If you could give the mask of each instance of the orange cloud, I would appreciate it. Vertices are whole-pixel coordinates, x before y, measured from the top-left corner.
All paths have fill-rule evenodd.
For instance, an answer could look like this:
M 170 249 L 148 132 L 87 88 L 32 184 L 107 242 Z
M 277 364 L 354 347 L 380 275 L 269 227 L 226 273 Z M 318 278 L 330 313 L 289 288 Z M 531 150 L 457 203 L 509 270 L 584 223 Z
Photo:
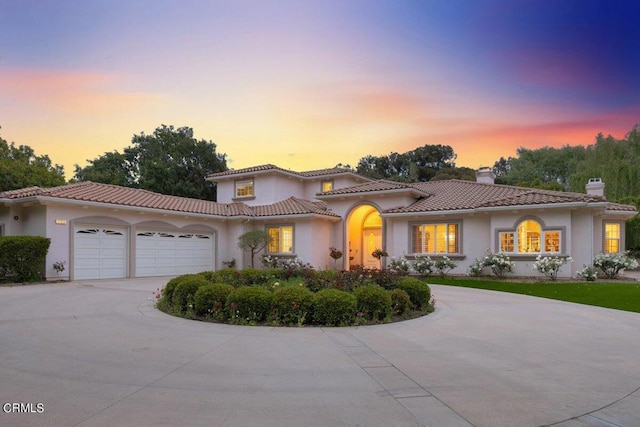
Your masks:
M 109 74 L 51 69 L 12 68 L 0 68 L 0 93 L 3 97 L 12 99 L 13 103 L 30 107 L 61 110 L 67 113 L 96 114 L 107 114 L 133 108 L 154 105 L 163 102 L 159 95 L 136 92 L 130 92 L 123 89 L 123 77 Z

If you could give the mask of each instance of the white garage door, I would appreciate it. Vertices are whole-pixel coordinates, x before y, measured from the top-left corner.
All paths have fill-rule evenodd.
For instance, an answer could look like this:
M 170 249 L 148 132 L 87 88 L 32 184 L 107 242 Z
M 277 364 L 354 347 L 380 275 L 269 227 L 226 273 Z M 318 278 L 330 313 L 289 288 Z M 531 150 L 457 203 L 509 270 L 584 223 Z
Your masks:
M 136 277 L 155 276 L 175 275 L 213 270 L 214 256 L 214 234 L 170 232 L 147 230 L 141 230 L 136 233 Z
M 123 227 L 107 226 L 83 226 L 77 225 L 74 229 L 74 280 L 92 279 L 123 278 L 127 277 L 127 229 Z

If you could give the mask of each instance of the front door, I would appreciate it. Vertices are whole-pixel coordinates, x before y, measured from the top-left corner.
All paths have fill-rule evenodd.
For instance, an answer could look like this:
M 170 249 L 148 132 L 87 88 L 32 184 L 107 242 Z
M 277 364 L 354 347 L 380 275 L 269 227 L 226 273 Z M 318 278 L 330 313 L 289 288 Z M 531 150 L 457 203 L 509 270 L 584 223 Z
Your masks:
M 363 266 L 370 269 L 375 268 L 377 269 L 380 268 L 380 261 L 372 256 L 372 251 L 373 252 L 377 249 L 382 249 L 382 236 L 380 228 L 370 228 L 366 229 L 363 229 L 363 240 L 362 244 L 363 250 Z

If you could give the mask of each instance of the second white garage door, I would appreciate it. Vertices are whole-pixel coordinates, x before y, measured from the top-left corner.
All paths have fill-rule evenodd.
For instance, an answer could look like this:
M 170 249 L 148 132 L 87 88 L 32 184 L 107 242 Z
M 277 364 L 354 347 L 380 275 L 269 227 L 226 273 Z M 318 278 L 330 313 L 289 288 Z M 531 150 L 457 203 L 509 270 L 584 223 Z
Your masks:
M 201 233 L 186 233 L 151 230 L 139 230 L 136 234 L 136 277 L 161 276 L 166 276 L 200 272 L 214 269 L 214 235 Z

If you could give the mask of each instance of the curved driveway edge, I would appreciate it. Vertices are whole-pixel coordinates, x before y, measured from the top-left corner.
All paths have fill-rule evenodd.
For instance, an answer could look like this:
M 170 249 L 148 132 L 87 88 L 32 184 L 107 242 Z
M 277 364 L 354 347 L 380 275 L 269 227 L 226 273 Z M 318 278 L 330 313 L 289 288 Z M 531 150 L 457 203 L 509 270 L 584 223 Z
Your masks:
M 229 326 L 190 321 L 165 315 L 154 308 L 152 291 L 166 283 L 167 278 L 158 278 L 6 287 L 0 289 L 0 425 L 25 426 L 143 426 L 147 425 L 268 426 L 630 426 L 640 426 L 640 314 L 504 293 L 433 285 L 437 312 L 423 318 L 392 324 L 352 328 L 281 328 Z

